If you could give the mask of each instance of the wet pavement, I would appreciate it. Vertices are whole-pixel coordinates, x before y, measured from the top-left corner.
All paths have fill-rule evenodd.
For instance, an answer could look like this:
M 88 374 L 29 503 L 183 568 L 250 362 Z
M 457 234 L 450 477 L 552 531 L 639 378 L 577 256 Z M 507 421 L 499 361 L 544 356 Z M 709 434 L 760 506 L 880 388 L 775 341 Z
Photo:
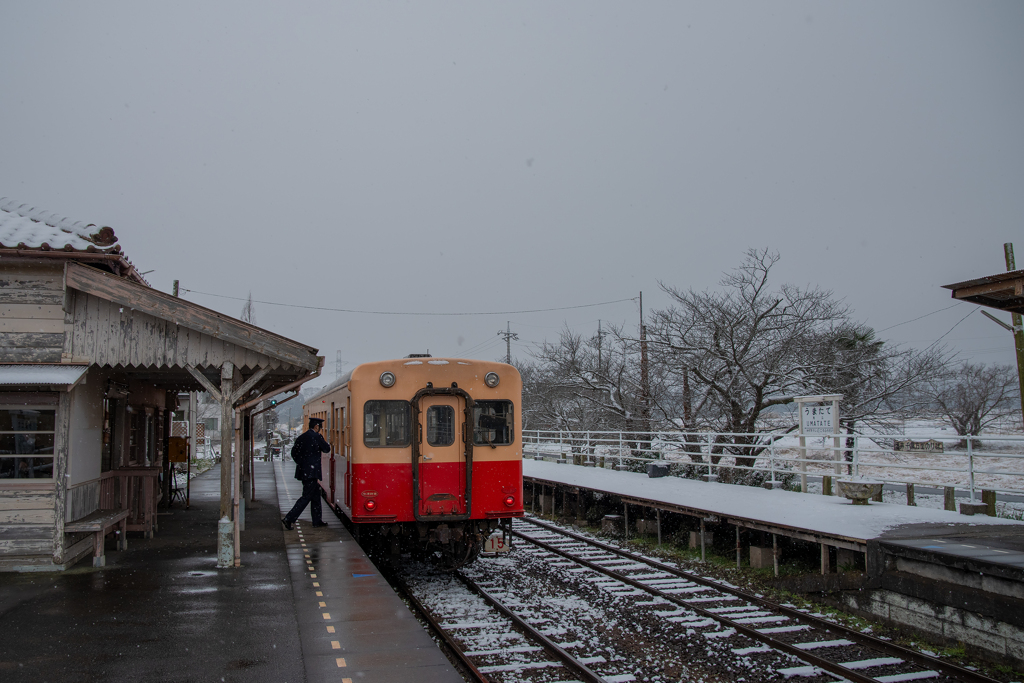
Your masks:
M 88 557 L 64 573 L 0 574 L 0 681 L 252 681 L 299 682 L 306 680 L 272 467 L 259 463 L 256 472 L 257 500 L 247 508 L 247 531 L 242 534 L 242 570 L 216 570 L 216 559 L 219 471 L 213 470 L 193 480 L 189 511 L 178 502 L 170 511 L 159 511 L 159 530 L 153 539 L 143 539 L 140 533 L 129 534 L 128 551 L 115 552 L 112 536 L 107 541 L 107 567 L 93 569 Z
M 295 608 L 303 647 L 307 681 L 414 683 L 462 683 L 464 679 L 459 675 L 338 519 L 324 506 L 324 520 L 328 522 L 327 528 L 312 528 L 308 507 L 290 532 L 284 532 L 292 578 Z M 301 493 L 301 484 L 289 476 L 293 468 L 275 461 L 280 507 L 287 512 Z
M 114 681 L 230 681 L 292 683 L 307 681 L 462 681 L 327 508 L 327 529 L 310 529 L 308 508 L 299 521 L 308 538 L 300 541 L 298 532 L 283 532 L 279 504 L 287 510 L 299 493 L 298 481 L 281 487 L 296 490 L 277 492 L 281 463 L 256 463 L 256 501 L 247 505 L 241 569 L 216 570 L 219 471 L 212 471 L 193 479 L 190 510 L 178 503 L 169 511 L 161 510 L 156 538 L 143 539 L 141 534 L 130 534 L 127 551 L 115 552 L 113 537 L 107 539 L 107 567 L 92 568 L 88 557 L 64 573 L 0 573 L 0 682 Z M 314 580 L 304 560 L 316 558 L 321 576 Z M 317 541 L 315 555 L 299 545 Z

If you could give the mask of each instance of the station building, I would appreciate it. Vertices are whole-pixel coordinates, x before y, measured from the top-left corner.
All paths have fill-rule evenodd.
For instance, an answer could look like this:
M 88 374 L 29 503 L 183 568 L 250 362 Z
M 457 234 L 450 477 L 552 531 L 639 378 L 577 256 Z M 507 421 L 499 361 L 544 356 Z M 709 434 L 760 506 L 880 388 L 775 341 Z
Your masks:
M 159 482 L 166 463 L 172 416 L 179 392 L 214 390 L 222 402 L 222 442 L 235 445 L 235 453 L 249 454 L 248 406 L 316 376 L 323 362 L 313 348 L 152 288 L 124 254 L 112 229 L 69 220 L 4 198 L 0 200 L 0 571 L 63 570 L 92 553 L 95 564 L 103 564 L 103 537 L 112 532 L 151 534 L 158 532 L 156 508 L 164 492 Z M 231 468 L 222 460 L 222 513 L 230 516 Z M 249 470 L 239 464 L 244 482 Z

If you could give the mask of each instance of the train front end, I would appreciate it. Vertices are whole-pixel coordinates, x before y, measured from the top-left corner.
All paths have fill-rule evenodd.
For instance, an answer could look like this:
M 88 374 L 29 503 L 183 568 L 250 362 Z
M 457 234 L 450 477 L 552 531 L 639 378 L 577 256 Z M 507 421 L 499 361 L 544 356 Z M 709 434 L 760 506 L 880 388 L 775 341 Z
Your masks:
M 407 549 L 440 555 L 448 566 L 458 566 L 475 560 L 485 539 L 505 520 L 524 514 L 522 498 L 521 377 L 512 365 L 482 361 L 420 357 L 360 365 L 353 373 L 349 383 L 357 429 L 353 429 L 350 518 L 359 528 L 372 528 L 377 540 L 395 553 Z

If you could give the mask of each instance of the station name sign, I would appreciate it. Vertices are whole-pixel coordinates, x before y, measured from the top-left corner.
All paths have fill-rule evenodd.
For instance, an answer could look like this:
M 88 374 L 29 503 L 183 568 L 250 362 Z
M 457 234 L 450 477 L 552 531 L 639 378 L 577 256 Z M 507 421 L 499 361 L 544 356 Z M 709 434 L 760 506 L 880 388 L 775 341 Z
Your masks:
M 829 405 L 819 406 L 802 404 L 800 407 L 802 412 L 802 432 L 805 434 L 833 434 L 833 406 Z

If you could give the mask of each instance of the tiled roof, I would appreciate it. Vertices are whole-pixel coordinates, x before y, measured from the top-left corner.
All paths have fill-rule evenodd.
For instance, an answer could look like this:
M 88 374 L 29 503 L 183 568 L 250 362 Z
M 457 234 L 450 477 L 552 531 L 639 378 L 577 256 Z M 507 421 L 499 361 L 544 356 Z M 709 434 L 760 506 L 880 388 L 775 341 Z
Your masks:
M 37 250 L 84 251 L 94 253 L 121 253 L 113 230 L 109 227 L 99 227 L 70 219 L 25 205 L 5 197 L 0 199 L 0 248 Z

